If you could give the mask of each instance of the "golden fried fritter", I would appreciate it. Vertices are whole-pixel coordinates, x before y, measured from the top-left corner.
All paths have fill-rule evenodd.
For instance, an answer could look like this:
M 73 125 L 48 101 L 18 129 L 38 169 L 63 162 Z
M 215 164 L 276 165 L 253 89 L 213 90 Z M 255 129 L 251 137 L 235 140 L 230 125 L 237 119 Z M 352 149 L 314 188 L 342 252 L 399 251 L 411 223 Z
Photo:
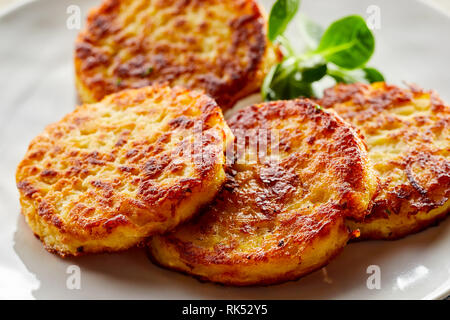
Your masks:
M 154 86 L 135 90 L 127 90 L 106 97 L 99 103 L 81 106 L 58 122 L 50 125 L 32 141 L 24 158 L 18 167 L 16 177 L 23 213 L 29 225 L 48 250 L 64 256 L 88 253 L 122 250 L 140 243 L 149 235 L 169 230 L 193 215 L 198 208 L 212 199 L 225 180 L 224 166 L 226 141 L 232 141 L 232 134 L 224 120 L 221 110 L 211 98 L 199 92 L 161 86 Z
M 425 91 L 415 86 L 405 89 L 383 83 L 376 83 L 370 86 L 362 84 L 339 85 L 334 88 L 328 89 L 320 102 L 324 107 L 332 108 L 361 131 L 368 145 L 369 155 L 380 181 L 380 189 L 374 201 L 372 212 L 363 223 L 352 223 L 351 227 L 361 229 L 361 239 L 396 239 L 421 230 L 447 215 L 450 209 L 450 107 L 444 104 L 435 93 Z
M 267 40 L 265 16 L 255 0 L 117 0 L 105 0 L 100 7 L 90 11 L 85 30 L 80 33 L 76 42 L 75 59 L 76 82 L 79 94 L 83 102 L 96 102 L 106 95 L 127 88 L 136 88 L 146 86 L 156 82 L 182 86 L 192 89 L 201 89 L 214 98 L 221 107 L 225 109 L 232 107 L 236 101 L 254 92 L 259 90 L 265 75 L 273 64 L 279 60 L 279 51 Z
M 165 235 L 152 237 L 148 244 L 149 255 L 157 264 L 196 276 L 201 279 L 232 285 L 270 284 L 295 279 L 324 265 L 344 247 L 351 235 L 344 222 L 347 217 L 362 219 L 368 211 L 368 206 L 377 186 L 363 142 L 352 128 L 334 113 L 325 112 L 309 100 L 296 100 L 266 103 L 252 106 L 238 112 L 228 122 L 237 140 L 237 157 L 229 172 L 229 180 L 211 205 L 197 217 Z

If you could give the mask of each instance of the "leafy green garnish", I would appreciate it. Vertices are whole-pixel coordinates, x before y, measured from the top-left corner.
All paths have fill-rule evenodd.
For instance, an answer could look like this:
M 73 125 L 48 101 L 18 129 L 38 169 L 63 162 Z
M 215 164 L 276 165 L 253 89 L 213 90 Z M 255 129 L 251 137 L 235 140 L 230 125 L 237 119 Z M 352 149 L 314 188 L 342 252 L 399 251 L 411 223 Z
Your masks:
M 293 99 L 302 96 L 313 96 L 314 94 L 312 83 L 321 79 L 327 73 L 327 65 L 321 61 L 303 61 L 299 60 L 292 56 L 290 59 L 286 59 L 281 63 L 274 66 L 266 77 L 262 87 L 264 97 L 268 100 Z
M 336 21 L 330 25 L 321 38 L 318 48 L 314 52 L 321 55 L 325 58 L 324 59 L 337 65 L 344 68 L 351 69 L 357 68 L 364 65 L 370 58 L 374 52 L 375 42 L 372 32 L 368 28 L 363 18 L 359 16 L 353 15 Z
M 289 23 L 294 17 L 298 10 L 300 4 L 300 0 L 277 0 L 271 10 L 269 18 L 269 23 L 268 36 L 271 41 L 275 41 L 277 37 L 283 34 Z
M 366 78 L 368 82 L 372 83 L 377 82 L 381 82 L 385 81 L 384 77 L 381 73 L 381 72 L 374 68 L 370 67 L 365 67 L 362 69 L 365 73 L 365 78 Z
M 299 20 L 299 31 L 306 48 L 301 54 L 297 54 L 284 34 L 289 23 L 297 13 L 301 1 L 287 0 L 277 0 L 272 8 L 269 19 L 269 39 L 278 43 L 284 55 L 283 61 L 273 67 L 266 77 L 261 90 L 264 100 L 290 99 L 300 97 L 317 97 L 321 93 L 316 91 L 313 84 L 325 78 L 331 78 L 338 82 L 348 83 L 361 82 L 371 83 L 378 81 L 385 81 L 383 76 L 376 68 L 366 67 L 366 63 L 370 60 L 375 48 L 375 40 L 363 17 L 356 15 L 351 15 L 340 19 L 332 23 L 325 31 L 321 26 L 302 14 Z
M 371 83 L 380 81 L 384 81 L 384 77 L 379 71 L 374 68 L 368 67 L 350 70 L 339 67 L 333 64 L 328 64 L 327 74 L 336 80 L 336 82 L 347 83 L 345 84 L 359 82 Z

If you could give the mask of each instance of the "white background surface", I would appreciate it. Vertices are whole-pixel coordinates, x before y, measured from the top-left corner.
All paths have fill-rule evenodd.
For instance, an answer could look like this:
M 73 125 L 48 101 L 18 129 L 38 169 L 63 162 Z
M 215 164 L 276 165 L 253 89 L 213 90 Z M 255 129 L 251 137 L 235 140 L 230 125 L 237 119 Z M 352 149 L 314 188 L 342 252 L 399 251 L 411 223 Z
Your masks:
M 45 0 L 22 7 L 0 19 L 0 154 L 0 298 L 47 298 L 164 299 L 206 299 L 251 298 L 274 299 L 298 298 L 317 299 L 382 299 L 441 298 L 450 286 L 450 218 L 439 226 L 398 241 L 354 243 L 347 246 L 341 255 L 326 268 L 327 278 L 321 270 L 298 281 L 275 286 L 258 288 L 233 288 L 201 283 L 189 277 L 153 266 L 142 251 L 136 249 L 125 253 L 93 256 L 64 260 L 46 252 L 25 223 L 20 211 L 14 176 L 16 166 L 23 155 L 30 140 L 43 129 L 46 124 L 59 120 L 64 114 L 71 111 L 76 103 L 73 79 L 72 60 L 73 42 L 78 30 L 66 29 L 67 7 L 72 4 L 80 4 L 83 13 L 100 1 Z M 319 0 L 304 0 L 300 10 L 324 25 L 347 14 L 358 13 L 365 16 L 368 5 L 377 4 L 381 11 L 381 30 L 376 30 L 377 50 L 371 64 L 382 70 L 389 82 L 400 84 L 404 80 L 415 82 L 424 87 L 436 89 L 446 100 L 450 102 L 450 70 L 449 51 L 450 18 L 420 2 L 409 0 Z M 81 267 L 81 290 L 69 290 L 66 285 L 67 269 L 71 264 Z M 381 269 L 381 290 L 369 290 L 365 284 L 369 275 L 365 272 L 369 265 L 378 265 Z M 295 24 L 289 30 L 291 39 L 295 40 L 298 35 Z

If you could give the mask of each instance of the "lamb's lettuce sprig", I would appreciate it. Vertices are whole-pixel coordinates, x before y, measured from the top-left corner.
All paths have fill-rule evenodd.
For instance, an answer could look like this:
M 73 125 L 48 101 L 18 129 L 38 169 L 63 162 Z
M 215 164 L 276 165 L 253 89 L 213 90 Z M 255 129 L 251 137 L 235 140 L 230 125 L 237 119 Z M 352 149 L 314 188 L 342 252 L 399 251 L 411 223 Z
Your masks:
M 340 19 L 332 23 L 326 30 L 305 16 L 300 16 L 300 33 L 306 48 L 303 53 L 297 54 L 284 34 L 290 22 L 296 15 L 300 5 L 300 0 L 277 0 L 270 11 L 268 34 L 269 39 L 279 45 L 284 55 L 283 61 L 273 67 L 266 77 L 262 87 L 262 93 L 264 100 L 292 99 L 299 97 L 316 97 L 318 94 L 312 85 L 327 76 L 332 78 L 337 82 L 349 83 L 358 82 L 370 83 L 384 80 L 383 76 L 377 69 L 365 66 L 374 53 L 375 45 L 375 40 L 363 17 L 356 15 L 351 15 Z

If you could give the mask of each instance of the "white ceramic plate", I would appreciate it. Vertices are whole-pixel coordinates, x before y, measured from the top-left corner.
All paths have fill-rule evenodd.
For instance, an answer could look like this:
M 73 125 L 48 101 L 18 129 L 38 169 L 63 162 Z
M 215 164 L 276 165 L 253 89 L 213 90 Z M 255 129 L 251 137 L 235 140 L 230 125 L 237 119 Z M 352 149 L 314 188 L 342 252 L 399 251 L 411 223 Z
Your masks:
M 398 241 L 390 242 L 380 241 L 350 244 L 329 266 L 298 281 L 275 286 L 256 288 L 233 288 L 198 282 L 192 278 L 156 267 L 149 262 L 144 252 L 136 249 L 125 253 L 93 256 L 65 260 L 46 252 L 25 223 L 20 211 L 14 176 L 16 166 L 23 155 L 30 140 L 43 129 L 46 124 L 56 121 L 73 109 L 76 99 L 73 81 L 72 58 L 73 43 L 78 30 L 67 29 L 67 8 L 74 4 L 79 5 L 83 18 L 91 7 L 99 1 L 47 0 L 34 2 L 26 2 L 2 14 L 0 20 L 0 214 L 0 298 L 77 299 L 253 299 L 434 299 L 443 298 L 449 294 L 450 282 L 450 218 L 436 227 Z M 377 51 L 372 63 L 383 71 L 390 82 L 399 83 L 403 80 L 415 82 L 424 87 L 436 89 L 446 100 L 450 102 L 450 43 L 447 38 L 450 31 L 450 19 L 421 2 L 410 1 L 368 0 L 323 1 L 304 0 L 301 10 L 324 25 L 346 14 L 357 13 L 367 16 L 366 10 L 370 4 L 380 8 L 381 28 L 375 31 L 377 42 Z M 379 266 L 381 274 L 381 289 L 367 288 L 367 268 L 372 265 Z M 81 274 L 81 289 L 70 289 L 70 279 L 71 265 L 79 266 Z M 290 29 L 290 38 L 295 40 L 298 33 L 294 25 Z M 273 1 L 262 1 L 266 7 Z

